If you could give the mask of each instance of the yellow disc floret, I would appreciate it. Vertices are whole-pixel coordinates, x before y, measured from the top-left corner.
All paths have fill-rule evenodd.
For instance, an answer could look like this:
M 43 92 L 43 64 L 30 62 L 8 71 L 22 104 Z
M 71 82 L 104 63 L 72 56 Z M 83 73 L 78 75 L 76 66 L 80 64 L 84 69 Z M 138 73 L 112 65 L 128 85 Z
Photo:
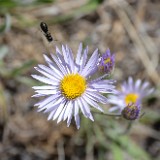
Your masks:
M 131 103 L 136 103 L 136 102 L 138 98 L 138 94 L 132 93 L 130 93 L 126 95 L 125 100 L 126 105 L 127 105 Z
M 112 59 L 108 58 L 104 60 L 104 64 L 110 63 L 112 61 L 110 60 Z
M 62 93 L 66 98 L 70 99 L 74 99 L 82 95 L 84 92 L 86 88 L 86 82 L 85 78 L 78 74 L 71 74 L 67 75 L 61 80 L 60 87 Z

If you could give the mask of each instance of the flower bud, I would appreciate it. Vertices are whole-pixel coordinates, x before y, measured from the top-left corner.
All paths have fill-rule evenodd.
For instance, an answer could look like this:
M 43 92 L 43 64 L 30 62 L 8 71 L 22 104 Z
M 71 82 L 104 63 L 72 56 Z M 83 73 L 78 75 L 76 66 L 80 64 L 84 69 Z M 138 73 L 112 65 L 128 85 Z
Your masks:
M 122 111 L 122 115 L 125 119 L 130 120 L 135 120 L 139 118 L 141 107 L 140 105 L 133 103 L 135 104 L 132 103 L 130 104 L 128 104 Z

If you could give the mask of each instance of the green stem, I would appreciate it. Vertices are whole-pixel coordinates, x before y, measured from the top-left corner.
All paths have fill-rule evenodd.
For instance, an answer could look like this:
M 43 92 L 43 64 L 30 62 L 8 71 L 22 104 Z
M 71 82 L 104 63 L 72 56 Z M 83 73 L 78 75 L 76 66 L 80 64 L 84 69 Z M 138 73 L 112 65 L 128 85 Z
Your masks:
M 121 117 L 121 113 L 113 113 L 105 112 L 101 112 L 91 111 L 94 113 L 108 116 L 113 116 L 118 117 L 116 116 Z

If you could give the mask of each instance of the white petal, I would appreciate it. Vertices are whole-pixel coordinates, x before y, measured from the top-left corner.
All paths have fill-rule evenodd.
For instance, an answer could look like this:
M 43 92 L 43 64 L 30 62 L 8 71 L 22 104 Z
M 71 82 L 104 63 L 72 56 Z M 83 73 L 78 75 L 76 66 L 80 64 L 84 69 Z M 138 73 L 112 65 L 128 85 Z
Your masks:
M 44 113 L 46 113 L 50 112 L 54 110 L 58 107 L 59 103 L 57 106 L 56 100 L 54 100 L 50 102 L 45 105 L 44 105 L 40 107 L 38 107 L 38 112 L 40 112 L 44 110 Z
M 66 103 L 62 102 L 57 109 L 53 117 L 53 120 L 55 120 L 59 115 L 63 109 L 65 104 Z
M 135 84 L 135 90 L 138 91 L 140 87 L 142 81 L 139 79 L 138 79 Z
M 61 120 L 62 121 L 63 118 L 66 110 L 66 106 L 65 106 L 59 116 L 57 122 L 58 124 Z
M 39 81 L 47 84 L 56 85 L 57 83 L 55 81 L 48 78 L 37 75 L 32 75 L 33 78 Z
M 67 104 L 66 102 L 65 108 L 66 106 L 66 109 L 63 119 L 64 122 L 66 120 L 69 114 L 72 107 L 72 102 L 70 100 Z
M 77 99 L 77 102 L 81 110 L 81 111 L 86 118 L 89 116 L 87 115 L 86 115 L 85 111 L 82 106 L 83 105 L 79 99 Z
M 63 63 L 60 63 L 60 62 L 56 56 L 52 55 L 52 57 L 57 65 L 61 71 L 63 75 L 69 74 L 68 73 L 66 68 L 67 67 L 61 64 Z
M 87 74 L 91 71 L 92 71 L 95 66 L 96 64 L 97 66 L 98 60 L 98 49 L 96 49 L 92 55 L 88 62 L 80 74 L 83 76 L 89 75 Z
M 89 85 L 91 86 L 97 90 L 98 91 L 99 91 L 103 90 L 107 92 L 107 91 L 110 92 L 111 91 L 116 87 L 112 85 L 102 84 L 96 83 L 98 84 L 93 84 Z
M 83 114 L 86 118 L 89 118 L 94 121 L 94 120 L 90 112 L 90 110 L 88 104 L 84 102 L 80 97 L 78 100 L 77 98 L 77 101 Z
M 82 50 L 82 43 L 80 43 L 77 54 L 76 60 L 76 64 L 79 64 L 81 56 Z
M 70 110 L 67 121 L 67 127 L 69 127 L 71 122 L 73 110 L 73 104 L 70 109 Z
M 62 54 L 59 48 L 56 46 L 56 53 L 59 53 L 61 56 Z
M 147 95 L 144 96 L 147 96 L 153 93 L 154 92 L 154 88 L 152 88 L 148 90 L 144 93 Z
M 65 62 L 63 55 L 62 56 L 59 52 L 55 52 L 57 53 L 58 61 L 60 61 L 61 64 L 65 67 L 66 67 L 66 71 L 67 69 L 70 70 L 70 68 L 69 64 Z M 55 56 L 52 54 L 51 53 L 51 57 L 54 59 L 53 57 Z
M 60 71 L 58 67 L 57 69 L 57 67 L 45 54 L 44 56 L 46 61 L 50 68 L 55 72 L 62 78 L 63 77 L 63 73 L 61 72 Z M 52 56 L 52 58 L 53 58 L 53 57 Z
M 59 70 L 56 64 L 46 55 L 44 55 L 45 60 L 51 69 L 52 68 L 54 70 Z
M 41 69 L 55 77 L 55 78 L 59 80 L 63 77 L 61 73 L 59 72 L 61 71 L 59 71 L 53 67 L 52 69 L 44 65 L 38 65 L 39 69 L 40 67 Z M 54 69 L 53 70 L 53 68 L 54 68 Z
M 52 119 L 54 114 L 55 114 L 56 110 L 56 108 L 52 111 L 51 112 L 48 117 L 47 120 L 51 120 Z
M 81 128 L 80 127 L 80 118 L 78 114 L 74 116 L 76 124 L 77 129 Z
M 86 94 L 82 97 L 85 99 L 88 104 L 89 104 L 93 107 L 101 111 L 102 113 L 103 111 L 103 109 L 94 101 L 87 96 L 87 94 Z
M 46 108 L 44 112 L 45 113 L 51 112 L 56 109 L 57 111 L 57 109 L 64 100 L 63 96 L 62 98 L 58 98 L 60 99 L 56 98 L 58 99 L 54 100 L 54 102 L 52 102 L 46 106 L 44 107 Z
M 126 97 L 124 95 L 120 95 L 116 96 L 112 95 L 109 95 L 108 100 L 109 103 L 119 106 L 126 106 L 124 99 Z
M 111 107 L 108 111 L 110 112 L 114 112 L 119 110 L 120 108 L 117 106 L 113 106 L 115 107 Z
M 49 95 L 53 95 L 57 93 L 57 90 L 37 90 L 34 92 L 41 94 Z
M 38 112 L 44 111 L 44 113 L 50 112 L 54 110 L 56 107 L 57 106 L 53 103 L 51 102 L 46 105 L 40 108 L 38 107 L 37 113 Z M 52 108 L 52 109 L 51 110 L 51 108 Z M 48 111 L 49 110 L 51 111 Z
M 75 66 L 73 55 L 72 50 L 66 46 L 66 50 L 68 53 L 68 59 L 70 68 L 72 73 L 74 72 Z
M 81 58 L 81 64 L 80 62 L 81 67 L 80 72 L 84 67 L 85 65 L 87 60 L 88 50 L 88 46 L 84 49 L 83 56 Z
M 36 94 L 34 95 L 30 97 L 36 97 L 47 96 L 44 94 Z
M 61 96 L 58 94 L 55 95 L 53 95 L 46 98 L 35 104 L 35 106 L 39 106 L 39 108 L 40 108 L 45 105 L 52 101 L 53 101 Z
M 149 88 L 149 82 L 144 82 L 141 88 L 141 90 L 145 90 L 148 86 Z
M 99 92 L 94 92 L 86 91 L 86 94 L 89 95 L 89 96 L 94 98 L 95 100 L 96 101 L 101 103 L 106 104 L 108 103 L 108 99 L 104 96 L 98 93 Z
M 63 44 L 62 47 L 62 51 L 65 62 L 69 64 L 68 57 L 68 53 L 67 53 L 65 48 Z
M 74 106 L 74 117 L 76 124 L 77 129 L 81 128 L 80 127 L 80 122 L 79 111 L 79 107 L 77 101 L 75 101 L 73 108 Z
M 74 105 L 74 116 L 75 116 L 79 114 L 79 107 L 77 101 L 78 100 L 75 100 Z
M 34 88 L 32 89 L 39 90 L 45 90 L 52 89 L 56 89 L 56 87 L 54 86 L 35 86 L 31 88 Z
M 85 111 L 86 112 L 88 116 L 86 117 L 89 117 L 93 122 L 94 120 L 94 119 L 90 111 L 90 107 L 89 106 L 83 98 L 82 96 L 80 99 L 83 105 L 82 106 Z
M 134 78 L 130 77 L 128 79 L 128 84 L 131 85 L 133 84 L 133 79 Z
M 37 67 L 34 67 L 36 70 L 48 78 L 54 80 L 56 82 L 58 82 L 58 79 L 54 76 L 53 76 L 50 74 L 49 74 L 46 72 Z

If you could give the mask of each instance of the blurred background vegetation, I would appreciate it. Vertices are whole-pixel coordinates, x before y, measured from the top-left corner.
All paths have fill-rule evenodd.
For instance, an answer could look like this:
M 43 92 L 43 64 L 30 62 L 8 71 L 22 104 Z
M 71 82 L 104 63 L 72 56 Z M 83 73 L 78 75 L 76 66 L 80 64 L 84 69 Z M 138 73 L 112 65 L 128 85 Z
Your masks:
M 159 60 L 160 56 L 160 4 L 159 0 L 0 0 L 0 160 L 88 160 L 160 160 L 160 102 L 159 98 L 160 82 L 159 76 L 160 70 Z M 94 113 L 95 121 L 94 123 L 87 119 L 81 117 L 81 126 L 80 131 L 76 129 L 74 123 L 67 129 L 65 122 L 57 125 L 54 121 L 47 121 L 47 116 L 41 113 L 37 113 L 33 105 L 37 100 L 31 98 L 33 91 L 31 87 L 37 83 L 29 76 L 36 71 L 32 68 L 39 63 L 44 63 L 42 53 L 54 52 L 54 47 L 46 41 L 40 29 L 39 25 L 41 21 L 47 22 L 49 29 L 55 40 L 54 43 L 59 46 L 62 43 L 67 43 L 75 51 L 81 41 L 85 45 L 89 45 L 90 54 L 97 46 L 102 54 L 109 48 L 116 54 L 116 66 L 113 76 L 117 81 L 118 86 L 122 81 L 126 80 L 128 76 L 132 76 L 136 79 L 137 78 L 145 79 L 151 82 L 156 89 L 155 94 L 144 102 L 143 107 L 145 114 L 140 120 L 134 122 L 130 130 L 126 130 L 129 122 L 121 118 L 120 119 Z

